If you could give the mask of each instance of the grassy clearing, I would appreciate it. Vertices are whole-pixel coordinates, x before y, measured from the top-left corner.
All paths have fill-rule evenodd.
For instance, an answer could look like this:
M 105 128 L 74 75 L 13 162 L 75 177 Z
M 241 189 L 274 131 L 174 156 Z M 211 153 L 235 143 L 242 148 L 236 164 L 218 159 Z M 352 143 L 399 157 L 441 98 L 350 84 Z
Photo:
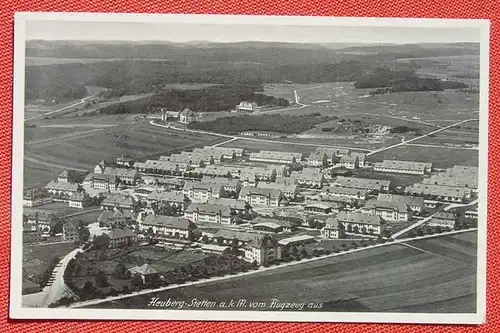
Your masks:
M 103 158 L 109 160 L 122 154 L 127 153 L 138 158 L 164 154 L 177 149 L 191 149 L 197 146 L 211 145 L 224 140 L 215 136 L 181 132 L 154 127 L 147 123 L 122 123 L 115 127 L 107 127 L 96 133 L 82 137 L 76 132 L 74 137 L 66 137 L 60 140 L 56 138 L 47 143 L 27 148 L 26 155 L 39 161 L 26 163 L 24 179 L 26 187 L 45 183 L 57 175 L 63 168 L 71 168 L 90 169 Z M 60 165 L 60 168 L 54 168 L 53 165 Z M 35 133 L 38 128 L 34 128 Z
M 475 312 L 475 303 L 470 301 L 475 294 L 475 265 L 463 264 L 432 254 L 426 253 L 400 245 L 391 245 L 378 248 L 259 273 L 246 277 L 237 278 L 222 282 L 216 282 L 200 286 L 183 288 L 159 293 L 157 297 L 189 300 L 195 297 L 217 302 L 243 298 L 249 301 L 267 302 L 275 298 L 285 302 L 323 302 L 322 311 L 398 311 L 408 312 L 417 307 L 423 312 L 439 312 L 444 313 L 463 312 Z M 119 301 L 113 304 L 102 304 L 95 307 L 145 308 L 151 296 L 147 295 Z M 434 242 L 447 246 L 450 241 L 447 237 L 439 237 Z M 421 247 L 421 241 L 415 241 L 413 245 Z M 433 305 L 440 302 L 439 310 Z M 465 302 L 455 302 L 460 298 Z M 457 256 L 462 257 L 460 251 Z
M 478 166 L 478 151 L 474 150 L 460 150 L 448 148 L 420 147 L 422 146 L 400 146 L 369 156 L 370 161 L 381 161 L 385 159 L 394 159 L 411 161 L 428 162 L 433 163 L 436 168 L 444 168 L 452 167 L 455 165 Z
M 319 111 L 322 115 L 334 115 L 341 116 L 361 114 L 376 114 L 404 118 L 411 120 L 429 120 L 452 119 L 458 121 L 471 118 L 473 112 L 479 110 L 479 95 L 450 90 L 438 92 L 401 92 L 369 96 L 370 89 L 355 89 L 352 83 L 333 83 L 324 85 L 308 85 L 303 87 L 295 85 L 275 85 L 279 88 L 265 90 L 267 93 L 293 100 L 293 89 L 298 89 L 301 103 L 308 104 L 308 107 L 292 110 L 285 110 L 279 113 L 288 114 L 306 114 Z

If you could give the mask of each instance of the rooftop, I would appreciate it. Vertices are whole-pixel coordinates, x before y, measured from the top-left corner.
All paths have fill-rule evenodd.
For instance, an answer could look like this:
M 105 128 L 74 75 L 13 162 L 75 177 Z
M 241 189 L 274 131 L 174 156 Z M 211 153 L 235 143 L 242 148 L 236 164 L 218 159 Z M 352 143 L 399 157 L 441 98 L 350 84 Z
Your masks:
M 373 179 L 361 178 L 348 177 L 342 176 L 337 176 L 333 181 L 335 185 L 353 188 L 356 188 L 372 190 L 379 190 L 383 187 L 389 187 L 391 182 L 388 180 Z
M 126 228 L 114 228 L 107 232 L 107 235 L 112 239 L 117 239 L 127 237 L 134 237 L 136 236 L 134 232 L 130 229 Z
M 147 196 L 146 200 L 150 201 L 167 202 L 184 202 L 185 197 L 183 193 L 175 191 L 164 191 L 166 192 L 158 191 L 153 191 Z
M 62 191 L 70 191 L 74 192 L 78 191 L 79 187 L 79 184 L 71 182 L 60 182 L 52 180 L 45 187 L 46 189 L 50 189 Z
M 381 209 L 394 210 L 400 212 L 406 212 L 409 210 L 407 204 L 402 202 L 394 201 L 384 201 L 376 199 L 369 199 L 365 204 L 364 209 L 380 208 Z
M 269 196 L 273 198 L 280 197 L 282 193 L 281 190 L 277 189 L 263 188 L 257 188 L 249 186 L 246 186 L 241 189 L 240 193 L 240 197 L 248 195 L 252 195 Z
M 193 222 L 188 219 L 169 216 L 161 215 L 149 214 L 143 219 L 142 224 L 147 225 L 162 227 L 178 229 L 183 230 L 191 230 L 197 227 Z
M 290 237 L 279 240 L 279 242 L 278 243 L 285 246 L 291 243 L 298 242 L 306 241 L 310 241 L 316 239 L 312 236 L 308 235 L 298 235 L 296 236 Z
M 367 214 L 369 213 L 353 212 L 349 212 L 341 211 L 337 216 L 337 220 L 342 223 L 344 222 L 353 223 L 365 224 L 376 225 L 380 225 L 384 223 L 382 219 L 377 215 Z
M 229 207 L 225 206 L 208 204 L 202 203 L 192 203 L 187 207 L 186 211 L 187 213 L 191 213 L 197 211 L 200 213 L 205 214 L 213 215 L 220 214 L 225 217 L 231 216 L 231 212 Z
M 470 193 L 470 189 L 466 188 L 458 187 L 447 186 L 428 184 L 424 184 L 418 183 L 413 185 L 406 188 L 405 191 L 412 193 L 421 193 L 425 195 L 445 196 L 452 197 L 458 197 L 462 198 Z
M 432 163 L 426 163 L 410 161 L 392 160 L 384 160 L 383 162 L 379 162 L 375 163 L 375 167 L 384 168 L 396 169 L 401 170 L 405 170 L 423 172 L 428 168 L 432 168 Z

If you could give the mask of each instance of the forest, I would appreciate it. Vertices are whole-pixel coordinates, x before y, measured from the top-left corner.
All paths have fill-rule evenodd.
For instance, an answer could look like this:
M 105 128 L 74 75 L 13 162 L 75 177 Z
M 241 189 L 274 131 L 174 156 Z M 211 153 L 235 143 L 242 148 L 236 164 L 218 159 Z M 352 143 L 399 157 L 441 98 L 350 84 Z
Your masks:
M 468 88 L 468 85 L 461 82 L 451 81 L 447 81 L 431 78 L 424 78 L 420 77 L 413 71 L 394 71 L 387 68 L 378 68 L 365 77 L 357 81 L 354 85 L 356 89 L 377 88 L 388 88 L 384 90 L 376 90 L 371 93 L 376 94 L 387 92 L 423 91 L 442 91 L 446 89 L 461 89 Z
M 205 122 L 196 122 L 189 124 L 189 128 L 193 129 L 197 129 L 233 135 L 246 131 L 264 131 L 271 132 L 292 133 L 294 134 L 303 132 L 312 128 L 316 125 L 332 120 L 331 117 L 320 116 L 319 112 L 307 115 L 299 116 L 289 116 L 276 114 L 257 116 L 246 115 L 234 117 L 229 117 L 217 118 L 216 120 Z
M 173 89 L 156 94 L 150 97 L 123 103 L 116 104 L 100 109 L 100 113 L 107 114 L 132 113 L 150 113 L 155 112 L 159 108 L 165 108 L 174 111 L 180 111 L 185 108 L 198 112 L 229 111 L 233 109 L 242 101 L 256 102 L 259 106 L 282 107 L 288 106 L 289 102 L 285 99 L 265 95 L 256 91 L 262 90 L 262 86 L 254 85 L 247 86 L 243 85 L 223 85 L 221 86 L 215 86 L 202 89 L 184 90 L 177 90 Z

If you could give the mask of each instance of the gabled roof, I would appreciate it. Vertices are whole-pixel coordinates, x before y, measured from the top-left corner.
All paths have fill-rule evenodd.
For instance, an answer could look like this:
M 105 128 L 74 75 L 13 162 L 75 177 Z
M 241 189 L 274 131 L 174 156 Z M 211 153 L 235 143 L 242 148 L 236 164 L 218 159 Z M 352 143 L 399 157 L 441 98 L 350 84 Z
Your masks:
M 184 202 L 185 197 L 183 193 L 179 192 L 167 192 L 153 191 L 147 196 L 146 200 L 150 201 L 165 202 Z
M 45 187 L 46 189 L 50 189 L 62 191 L 68 191 L 77 192 L 79 188 L 79 184 L 71 182 L 60 182 L 52 180 Z
M 374 225 L 380 225 L 384 224 L 384 221 L 377 215 L 372 215 L 367 213 L 355 212 L 350 212 L 348 213 L 344 211 L 340 211 L 337 215 L 337 220 L 342 223 L 346 222 L 349 223 L 354 223 Z
M 281 196 L 282 192 L 278 189 L 262 188 L 257 188 L 249 186 L 246 186 L 241 189 L 239 196 L 254 195 L 269 196 L 273 198 L 277 198 Z
M 424 204 L 424 199 L 421 197 L 415 197 L 402 195 L 392 194 L 383 193 L 379 193 L 377 199 L 381 201 L 391 201 L 404 203 L 410 206 L 423 206 Z
M 193 222 L 188 219 L 162 215 L 149 214 L 143 219 L 142 224 L 160 227 L 180 229 L 183 230 L 191 230 L 197 227 Z
M 202 214 L 206 214 L 211 215 L 221 214 L 221 216 L 226 217 L 231 216 L 231 212 L 229 207 L 225 206 L 215 205 L 200 203 L 192 203 L 187 207 L 186 211 L 187 213 L 191 213 L 197 211 Z
M 364 208 L 368 209 L 377 208 L 393 210 L 400 212 L 407 212 L 409 209 L 406 203 L 394 201 L 383 201 L 375 199 L 369 199 L 365 204 Z
M 151 267 L 146 263 L 141 266 L 136 266 L 129 269 L 130 273 L 135 274 L 139 274 L 144 276 L 156 274 L 158 273 L 157 270 Z
M 325 223 L 326 223 L 324 229 L 328 229 L 339 230 L 339 222 L 336 217 L 331 217 L 327 219 Z
M 126 228 L 114 228 L 107 232 L 107 235 L 112 239 L 116 239 L 126 237 L 132 237 L 136 236 L 134 232 L 130 229 Z
M 456 220 L 457 218 L 454 213 L 450 212 L 442 211 L 440 211 L 438 212 L 431 217 L 434 218 L 445 219 L 450 220 Z
M 132 196 L 123 194 L 116 193 L 108 196 L 108 197 L 103 200 L 102 205 L 105 206 L 132 206 L 135 202 Z

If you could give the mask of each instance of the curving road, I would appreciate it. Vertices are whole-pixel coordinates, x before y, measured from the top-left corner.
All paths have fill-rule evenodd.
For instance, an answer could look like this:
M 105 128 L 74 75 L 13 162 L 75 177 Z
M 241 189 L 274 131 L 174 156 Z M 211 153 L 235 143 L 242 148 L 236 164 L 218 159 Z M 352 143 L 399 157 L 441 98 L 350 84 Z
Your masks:
M 66 255 L 57 265 L 52 273 L 51 279 L 53 280 L 52 284 L 45 286 L 42 291 L 34 294 L 22 295 L 22 304 L 26 307 L 48 307 L 48 305 L 53 303 L 65 296 L 75 296 L 73 292 L 67 287 L 64 281 L 64 272 L 70 260 L 74 258 L 78 252 L 82 251 L 83 249 L 77 248 Z

